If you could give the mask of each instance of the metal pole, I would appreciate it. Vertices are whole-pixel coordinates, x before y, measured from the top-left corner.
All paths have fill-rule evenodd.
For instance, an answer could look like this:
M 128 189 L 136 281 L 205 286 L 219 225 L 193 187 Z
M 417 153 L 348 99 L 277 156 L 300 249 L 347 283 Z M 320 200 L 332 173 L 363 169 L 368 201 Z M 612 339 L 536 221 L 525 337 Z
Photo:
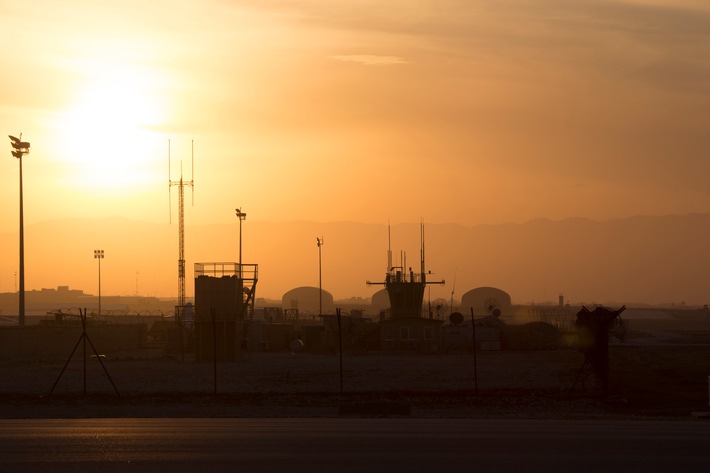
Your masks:
M 104 257 L 104 250 L 94 250 L 94 258 L 98 260 L 98 312 L 99 318 L 101 315 L 101 269 L 100 271 L 101 265 L 101 261 Z
M 477 353 L 476 336 L 475 323 L 473 309 L 472 307 L 470 308 L 471 314 L 472 329 L 473 339 L 473 347 L 474 369 L 474 382 L 475 394 L 479 393 L 478 392 L 477 377 Z
M 24 234 L 23 211 L 23 185 L 22 162 L 22 158 L 20 154 L 19 163 L 19 190 L 20 194 L 19 221 L 20 230 L 19 237 L 19 251 L 20 255 L 19 268 L 20 275 L 19 296 L 19 312 L 18 323 L 22 328 L 25 324 L 25 288 L 24 265 Z
M 179 340 L 179 345 L 181 356 L 181 361 L 185 362 L 184 343 L 184 333 L 181 314 L 182 314 L 182 308 L 176 308 L 176 312 L 177 328 Z
M 343 395 L 343 359 L 342 338 L 341 317 L 341 313 L 340 308 L 336 308 L 336 312 L 338 325 L 339 339 L 339 349 L 340 371 L 340 394 Z
M 319 315 L 322 316 L 322 266 L 321 251 L 321 247 L 323 244 L 323 237 L 317 239 L 318 250 L 319 260 Z
M 20 279 L 19 297 L 18 326 L 25 326 L 25 295 L 24 272 L 24 228 L 23 205 L 23 178 L 22 159 L 25 154 L 29 153 L 30 143 L 22 141 L 22 133 L 18 138 L 8 134 L 13 150 L 10 154 L 19 159 L 19 226 L 19 247 L 20 259 L 19 263 Z
M 86 309 L 82 315 L 81 310 L 80 309 L 80 314 L 82 325 L 83 354 L 83 395 L 86 396 L 86 380 L 87 376 L 86 365 Z
M 98 314 L 100 318 L 101 316 L 101 265 L 101 258 L 99 258 L 98 261 Z
M 211 314 L 213 334 L 213 365 L 214 387 L 214 395 L 218 394 L 217 393 L 217 358 L 216 335 L 216 309 L 211 307 Z
M 243 277 L 242 270 L 242 221 L 246 219 L 247 214 L 241 210 L 241 208 L 234 209 L 239 220 L 239 270 L 238 272 L 239 278 L 241 281 Z

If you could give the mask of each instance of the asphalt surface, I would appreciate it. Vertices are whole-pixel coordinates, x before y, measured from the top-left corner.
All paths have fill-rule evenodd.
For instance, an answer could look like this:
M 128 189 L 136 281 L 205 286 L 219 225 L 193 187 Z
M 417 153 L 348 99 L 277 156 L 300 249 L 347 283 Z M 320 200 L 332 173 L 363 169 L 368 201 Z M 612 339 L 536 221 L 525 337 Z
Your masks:
M 701 420 L 675 421 L 429 419 L 398 418 L 256 419 L 124 419 L 0 419 L 0 470 L 5 473 L 23 471 L 132 471 L 168 471 L 312 472 L 400 471 L 404 472 L 463 471 L 529 472 L 710 471 L 710 422 Z

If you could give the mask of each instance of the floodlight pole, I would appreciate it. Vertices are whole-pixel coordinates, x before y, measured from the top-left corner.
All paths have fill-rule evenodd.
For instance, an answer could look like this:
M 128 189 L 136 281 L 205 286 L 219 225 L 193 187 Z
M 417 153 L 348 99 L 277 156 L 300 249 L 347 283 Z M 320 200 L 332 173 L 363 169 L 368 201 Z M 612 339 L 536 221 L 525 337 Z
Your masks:
M 98 259 L 98 316 L 101 317 L 101 261 L 104 257 L 104 250 L 94 250 L 94 259 Z
M 19 271 L 20 275 L 19 294 L 18 326 L 25 326 L 25 305 L 24 250 L 24 230 L 23 207 L 23 184 L 22 157 L 29 152 L 30 142 L 22 142 L 22 133 L 18 138 L 8 134 L 13 150 L 11 154 L 19 160 L 19 227 Z
M 245 219 L 247 215 L 246 213 L 241 211 L 241 208 L 234 209 L 239 220 L 239 279 L 242 280 L 242 227 L 242 223 Z
M 25 326 L 25 287 L 24 264 L 24 233 L 23 210 L 23 183 L 22 160 L 22 155 L 19 158 L 19 223 L 19 258 L 20 256 L 19 267 L 20 278 L 19 285 L 19 307 L 18 326 Z

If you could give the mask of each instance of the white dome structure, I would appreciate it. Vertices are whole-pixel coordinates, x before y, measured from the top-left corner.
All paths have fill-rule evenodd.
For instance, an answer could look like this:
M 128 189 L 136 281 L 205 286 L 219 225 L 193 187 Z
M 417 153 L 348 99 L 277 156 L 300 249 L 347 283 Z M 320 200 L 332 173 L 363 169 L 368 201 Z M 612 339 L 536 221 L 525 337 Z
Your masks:
M 484 316 L 493 316 L 498 317 L 504 314 L 509 314 L 511 307 L 511 296 L 501 289 L 490 287 L 478 287 L 467 292 L 462 296 L 461 303 L 462 310 L 467 314 L 472 308 L 474 313 L 477 317 Z
M 389 296 L 387 290 L 383 288 L 374 294 L 371 299 L 371 305 L 374 311 L 378 311 L 390 308 L 390 301 Z
M 321 290 L 317 287 L 303 286 L 288 291 L 282 297 L 282 307 L 285 309 L 297 309 L 301 312 L 307 312 L 316 314 L 320 311 L 321 295 Z M 322 309 L 323 313 L 333 313 L 335 309 L 333 297 L 328 291 L 322 289 Z

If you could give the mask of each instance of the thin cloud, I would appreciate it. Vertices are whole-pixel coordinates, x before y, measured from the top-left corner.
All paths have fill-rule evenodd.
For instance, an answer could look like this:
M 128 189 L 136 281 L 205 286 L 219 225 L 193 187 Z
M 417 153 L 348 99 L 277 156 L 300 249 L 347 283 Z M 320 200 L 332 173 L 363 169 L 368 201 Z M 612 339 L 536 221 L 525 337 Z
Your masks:
M 337 55 L 332 58 L 340 61 L 353 62 L 367 66 L 383 66 L 409 63 L 401 57 L 393 56 L 369 55 Z

